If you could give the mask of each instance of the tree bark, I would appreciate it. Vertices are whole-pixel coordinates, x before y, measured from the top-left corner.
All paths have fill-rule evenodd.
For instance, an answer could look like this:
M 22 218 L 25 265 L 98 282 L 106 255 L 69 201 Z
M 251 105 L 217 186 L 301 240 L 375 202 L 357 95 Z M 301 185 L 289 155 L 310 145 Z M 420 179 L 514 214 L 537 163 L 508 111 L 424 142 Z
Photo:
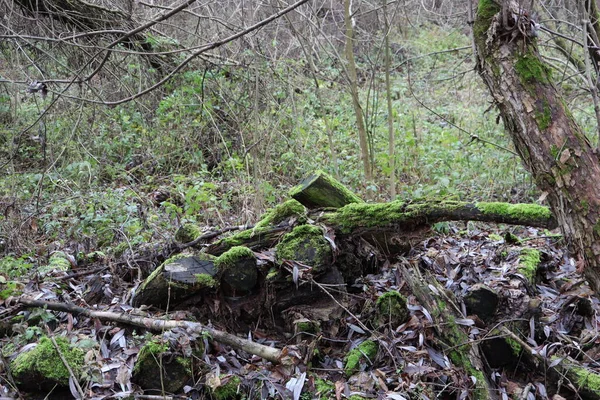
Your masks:
M 480 0 L 474 30 L 478 59 L 479 73 L 488 87 L 500 112 L 504 125 L 524 163 L 533 176 L 538 187 L 545 193 L 555 216 L 568 241 L 569 249 L 577 260 L 580 269 L 584 266 L 585 276 L 594 290 L 600 294 L 600 184 L 600 165 L 598 157 L 589 141 L 574 119 L 552 81 L 551 71 L 543 62 L 537 49 L 533 21 L 529 19 L 529 14 L 520 9 L 515 8 L 514 3 L 507 0 Z

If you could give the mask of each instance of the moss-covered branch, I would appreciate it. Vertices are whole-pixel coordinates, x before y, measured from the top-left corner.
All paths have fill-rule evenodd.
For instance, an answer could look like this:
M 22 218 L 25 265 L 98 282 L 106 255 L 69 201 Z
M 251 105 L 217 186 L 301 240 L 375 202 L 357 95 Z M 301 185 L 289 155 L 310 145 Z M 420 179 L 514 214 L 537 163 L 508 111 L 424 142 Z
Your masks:
M 533 226 L 537 227 L 552 228 L 556 227 L 556 221 L 547 207 L 531 204 L 487 203 L 488 202 L 473 203 L 453 201 L 431 201 L 419 203 L 415 203 L 396 201 L 396 202 L 372 204 L 360 203 L 350 204 L 334 212 L 326 213 L 321 217 L 321 221 L 326 223 L 337 229 L 342 233 L 347 234 L 360 229 L 386 229 L 392 228 L 397 231 L 412 231 L 436 222 L 454 220 L 469 220 Z

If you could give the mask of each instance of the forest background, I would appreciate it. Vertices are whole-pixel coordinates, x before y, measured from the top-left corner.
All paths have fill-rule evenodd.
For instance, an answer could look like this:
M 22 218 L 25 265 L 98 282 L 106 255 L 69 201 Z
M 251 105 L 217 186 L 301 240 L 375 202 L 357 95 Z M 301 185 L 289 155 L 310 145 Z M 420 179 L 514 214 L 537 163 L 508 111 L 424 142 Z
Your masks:
M 60 19 L 62 11 L 31 13 L 23 3 L 4 1 L 0 70 L 0 142 L 1 250 L 6 254 L 36 262 L 34 242 L 58 246 L 76 238 L 79 246 L 119 253 L 126 247 L 171 236 L 174 225 L 187 221 L 216 226 L 252 222 L 265 210 L 286 197 L 288 189 L 316 167 L 329 172 L 366 199 L 379 200 L 448 197 L 472 200 L 532 201 L 539 196 L 505 134 L 488 92 L 476 74 L 468 12 L 469 1 L 395 1 L 386 5 L 378 1 L 356 1 L 345 16 L 344 2 L 310 1 L 226 44 L 221 42 L 290 6 L 282 2 L 193 2 L 162 21 L 155 22 L 173 7 L 165 3 L 100 4 L 107 12 L 95 21 Z M 580 76 L 558 58 L 550 36 L 543 32 L 539 43 L 563 78 L 560 83 L 575 117 L 594 141 L 595 123 L 593 105 Z M 122 40 L 107 52 L 102 49 L 111 41 L 132 22 L 151 25 L 129 41 Z M 549 4 L 546 11 L 577 19 L 563 4 Z M 361 158 L 360 131 L 364 132 L 367 147 Z M 349 67 L 349 54 L 356 66 L 356 78 Z

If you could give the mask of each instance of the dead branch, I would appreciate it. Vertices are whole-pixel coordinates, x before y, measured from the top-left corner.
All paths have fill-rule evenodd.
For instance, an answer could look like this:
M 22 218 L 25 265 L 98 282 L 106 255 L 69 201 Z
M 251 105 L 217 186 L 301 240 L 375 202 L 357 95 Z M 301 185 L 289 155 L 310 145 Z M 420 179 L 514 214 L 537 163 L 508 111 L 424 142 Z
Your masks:
M 237 348 L 275 363 L 279 363 L 282 355 L 282 351 L 273 347 L 266 346 L 249 340 L 240 338 L 232 334 L 215 329 L 196 322 L 176 320 L 163 320 L 147 317 L 143 317 L 129 314 L 106 311 L 98 311 L 70 304 L 37 300 L 25 297 L 20 297 L 17 302 L 27 307 L 34 307 L 45 308 L 49 310 L 65 312 L 77 315 L 81 315 L 102 320 L 116 322 L 141 327 L 151 331 L 160 332 L 176 328 L 182 328 L 190 332 L 209 335 L 214 341 Z

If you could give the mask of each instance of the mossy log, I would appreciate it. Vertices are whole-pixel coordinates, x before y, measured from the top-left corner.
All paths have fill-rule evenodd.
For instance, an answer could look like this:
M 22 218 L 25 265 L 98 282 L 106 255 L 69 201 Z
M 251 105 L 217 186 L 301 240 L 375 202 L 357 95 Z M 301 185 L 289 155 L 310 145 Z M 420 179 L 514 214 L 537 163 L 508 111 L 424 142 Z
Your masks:
M 361 199 L 331 176 L 322 171 L 316 171 L 311 175 L 290 191 L 290 196 L 297 201 L 308 208 L 320 208 L 327 207 L 338 208 L 351 203 L 362 203 Z
M 188 254 L 182 254 L 167 260 L 154 271 L 139 287 L 133 301 L 133 305 L 137 307 L 141 305 L 152 305 L 161 308 L 165 308 L 169 305 L 176 304 L 191 296 L 201 290 L 215 287 L 218 283 L 214 278 L 217 272 L 213 261 L 212 261 Z
M 403 265 L 399 265 L 404 279 L 422 306 L 428 310 L 433 320 L 433 325 L 436 329 L 435 342 L 453 364 L 464 369 L 465 373 L 473 379 L 474 384 L 470 394 L 470 398 L 477 399 L 485 399 L 496 398 L 492 395 L 485 371 L 478 344 L 470 340 L 468 335 L 461 326 L 456 323 L 457 319 L 464 318 L 452 294 L 445 290 L 433 276 L 422 276 L 418 268 L 409 269 Z
M 224 253 L 215 260 L 215 266 L 220 277 L 221 285 L 222 289 L 225 290 L 227 295 L 232 296 L 246 295 L 251 292 L 253 288 L 257 285 L 258 276 L 257 263 L 256 258 L 251 250 L 246 247 L 240 246 L 236 246 Z
M 552 229 L 558 226 L 548 207 L 531 204 L 490 203 L 484 202 L 474 203 L 454 201 L 433 200 L 419 203 L 397 201 L 386 203 L 353 203 L 332 211 L 325 212 L 317 211 L 308 211 L 307 218 L 325 224 L 333 230 L 336 235 L 366 237 L 391 250 L 392 255 L 410 250 L 410 242 L 417 242 L 425 239 L 431 225 L 437 222 L 465 220 L 522 225 Z M 227 238 L 222 239 L 209 246 L 206 250 L 207 254 L 219 255 L 232 247 L 242 245 L 255 250 L 272 246 L 288 231 L 292 229 L 293 225 L 280 224 L 276 227 L 259 227 L 241 231 Z M 404 246 L 397 243 L 404 241 L 405 237 L 410 239 Z

